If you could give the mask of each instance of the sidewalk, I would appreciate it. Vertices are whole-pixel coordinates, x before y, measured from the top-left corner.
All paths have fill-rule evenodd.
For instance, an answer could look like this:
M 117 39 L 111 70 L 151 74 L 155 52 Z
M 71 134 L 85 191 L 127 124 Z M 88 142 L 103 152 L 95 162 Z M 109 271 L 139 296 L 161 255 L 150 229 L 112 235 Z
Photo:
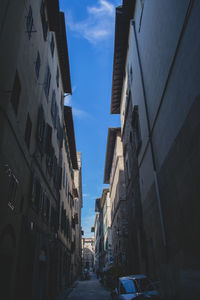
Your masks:
M 70 294 L 68 294 L 67 300 L 110 300 L 110 291 L 106 290 L 100 283 L 95 274 L 91 274 L 91 278 L 90 280 L 78 281 L 76 285 L 72 290 Z

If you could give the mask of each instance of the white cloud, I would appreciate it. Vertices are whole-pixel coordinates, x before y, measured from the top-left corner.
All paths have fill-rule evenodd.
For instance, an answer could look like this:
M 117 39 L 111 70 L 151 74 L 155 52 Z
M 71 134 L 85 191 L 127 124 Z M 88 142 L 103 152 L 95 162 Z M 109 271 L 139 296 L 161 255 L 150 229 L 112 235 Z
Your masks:
M 112 16 L 114 12 L 114 5 L 104 0 L 100 0 L 99 3 L 100 4 L 99 7 L 88 7 L 88 9 L 87 7 L 88 13 L 93 14 L 107 14 Z
M 86 193 L 87 194 L 83 194 L 83 197 L 89 197 L 90 195 Z
M 108 1 L 106 0 L 99 0 L 97 6 L 87 7 L 87 10 L 88 14 L 87 18 L 82 21 L 77 21 L 79 22 L 74 21 L 74 19 L 71 12 L 69 11 L 67 12 L 68 22 L 70 29 L 79 35 L 86 39 L 91 43 L 93 44 L 97 44 L 99 42 L 104 41 L 113 35 L 114 29 L 115 6 Z
M 86 117 L 89 116 L 87 112 L 83 110 L 78 109 L 74 107 L 73 106 L 72 111 L 74 116 L 80 118 Z

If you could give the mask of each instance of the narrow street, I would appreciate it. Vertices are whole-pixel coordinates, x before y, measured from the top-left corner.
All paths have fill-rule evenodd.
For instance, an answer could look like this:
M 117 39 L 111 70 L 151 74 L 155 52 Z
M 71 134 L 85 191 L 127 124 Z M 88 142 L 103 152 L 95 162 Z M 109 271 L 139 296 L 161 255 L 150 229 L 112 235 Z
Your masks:
M 95 274 L 91 274 L 91 278 L 90 280 L 78 281 L 78 283 L 70 294 L 67 298 L 67 300 L 110 300 L 110 291 L 105 289 L 100 283 Z

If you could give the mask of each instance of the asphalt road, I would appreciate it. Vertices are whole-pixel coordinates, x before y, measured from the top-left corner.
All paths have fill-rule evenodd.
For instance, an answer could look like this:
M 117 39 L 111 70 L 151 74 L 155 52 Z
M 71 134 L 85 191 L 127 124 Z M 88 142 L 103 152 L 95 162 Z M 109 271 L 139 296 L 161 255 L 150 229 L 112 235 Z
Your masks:
M 110 300 L 110 291 L 106 290 L 99 282 L 95 275 L 92 274 L 90 280 L 79 281 L 73 290 L 67 298 L 67 300 Z

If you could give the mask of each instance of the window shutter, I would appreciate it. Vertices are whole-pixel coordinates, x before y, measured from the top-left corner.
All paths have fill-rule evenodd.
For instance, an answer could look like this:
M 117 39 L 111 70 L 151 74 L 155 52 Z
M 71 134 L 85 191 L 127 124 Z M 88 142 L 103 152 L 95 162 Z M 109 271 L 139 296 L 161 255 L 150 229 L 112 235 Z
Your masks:
M 50 202 L 48 197 L 46 197 L 46 220 L 49 221 L 49 217 L 50 207 Z
M 45 151 L 47 155 L 50 155 L 51 149 L 52 132 L 52 128 L 47 122 L 46 124 L 46 132 L 45 139 L 46 137 L 45 146 Z
M 49 66 L 47 64 L 47 66 L 44 82 L 44 88 L 45 94 L 48 100 L 50 85 L 51 79 L 51 75 Z
M 44 152 L 44 147 L 46 136 L 45 137 L 46 133 L 44 111 L 42 106 L 41 105 L 38 111 L 38 115 L 37 128 L 37 135 L 38 145 L 42 153 Z
M 42 25 L 43 31 L 43 35 L 45 42 L 47 38 L 48 26 L 48 22 L 46 21 L 45 10 L 45 2 L 42 0 L 40 11 Z
M 45 192 L 41 186 L 41 194 L 40 199 L 39 208 L 42 213 L 43 217 L 44 216 L 45 206 Z
M 11 102 L 14 110 L 17 115 L 19 103 L 21 91 L 21 85 L 19 76 L 17 70 L 16 72 L 14 82 L 11 95 Z
M 39 178 L 35 178 L 35 188 L 34 197 L 32 201 L 33 202 L 35 207 L 37 211 L 38 212 L 39 212 L 41 200 L 41 194 L 42 192 L 40 183 L 38 179 Z
M 56 186 L 57 172 L 57 159 L 55 155 L 54 154 L 53 163 L 53 177 L 54 183 Z
M 55 118 L 56 114 L 56 95 L 55 90 L 53 90 L 52 97 L 51 109 L 51 113 L 53 121 L 54 127 L 56 126 L 56 116 Z
M 32 176 L 32 187 L 31 200 L 33 204 L 35 201 L 36 187 L 36 178 L 34 174 Z
M 60 123 L 59 117 L 59 113 L 57 103 L 55 106 L 55 126 L 58 130 L 58 127 Z

